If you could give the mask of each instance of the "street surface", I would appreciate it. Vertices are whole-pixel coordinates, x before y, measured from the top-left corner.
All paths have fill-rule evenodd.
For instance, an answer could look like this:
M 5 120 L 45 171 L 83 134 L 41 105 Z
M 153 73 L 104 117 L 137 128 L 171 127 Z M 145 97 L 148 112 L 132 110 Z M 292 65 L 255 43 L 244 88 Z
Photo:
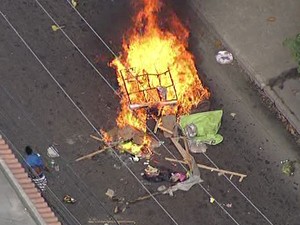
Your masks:
M 117 155 L 110 151 L 99 155 L 90 160 L 74 162 L 76 158 L 93 151 L 99 147 L 99 143 L 88 136 L 98 129 L 110 129 L 115 126 L 115 119 L 118 111 L 119 101 L 111 87 L 118 89 L 114 70 L 106 65 L 114 58 L 110 51 L 65 0 L 46 1 L 42 0 L 15 0 L 13 4 L 7 0 L 3 0 L 0 9 L 5 16 L 0 16 L 0 79 L 0 131 L 23 153 L 24 146 L 31 145 L 47 159 L 46 150 L 48 146 L 55 143 L 61 156 L 57 161 L 61 171 L 48 174 L 50 190 L 46 197 L 51 205 L 56 210 L 64 224 L 89 224 L 90 220 L 106 220 L 113 217 L 117 220 L 130 220 L 142 225 L 194 224 L 225 225 L 233 224 L 250 225 L 284 224 L 295 225 L 299 224 L 299 183 L 300 177 L 297 170 L 294 177 L 288 177 L 281 173 L 280 160 L 299 158 L 297 145 L 282 125 L 263 104 L 257 91 L 247 79 L 245 73 L 235 61 L 232 65 L 219 65 L 215 60 L 214 56 L 218 49 L 217 40 L 213 31 L 206 27 L 187 5 L 181 1 L 170 1 L 184 22 L 189 24 L 191 30 L 190 49 L 195 55 L 195 60 L 201 78 L 212 93 L 212 109 L 224 109 L 224 115 L 220 131 L 224 138 L 224 142 L 217 146 L 209 146 L 205 154 L 195 155 L 196 161 L 209 165 L 248 174 L 241 184 L 235 176 L 230 180 L 209 171 L 201 171 L 201 176 L 204 182 L 195 186 L 188 192 L 178 192 L 172 197 L 166 195 L 154 197 L 128 206 L 124 212 L 114 214 L 114 209 L 117 203 L 110 200 L 105 194 L 108 188 L 114 190 L 118 196 L 131 200 L 155 191 L 161 184 L 145 182 L 140 175 L 145 166 L 142 162 L 132 163 L 126 155 Z M 121 50 L 122 36 L 131 24 L 131 17 L 134 10 L 127 0 L 80 1 L 77 10 L 116 54 Z M 164 165 L 163 156 L 172 157 L 171 153 L 180 159 L 177 149 L 159 133 L 158 138 L 165 141 L 165 146 L 157 150 L 162 155 L 156 159 Z M 64 205 L 61 200 L 66 193 L 78 200 L 75 205 Z M 55 22 L 64 27 L 62 31 L 52 31 L 51 27 Z M 217 200 L 210 204 L 210 196 Z M 21 36 L 28 46 L 24 44 L 16 32 Z M 103 79 L 108 80 L 110 88 Z M 230 113 L 236 113 L 234 119 Z M 178 165 L 175 169 L 183 169 Z M 229 208 L 226 204 L 233 204 Z

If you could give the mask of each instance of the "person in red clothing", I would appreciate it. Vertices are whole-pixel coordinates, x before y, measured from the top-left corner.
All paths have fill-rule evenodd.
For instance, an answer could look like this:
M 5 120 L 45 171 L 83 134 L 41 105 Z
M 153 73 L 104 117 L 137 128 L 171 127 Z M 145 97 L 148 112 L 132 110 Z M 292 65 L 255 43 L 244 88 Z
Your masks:
M 41 191 L 45 191 L 47 183 L 47 181 L 46 177 L 43 172 L 46 170 L 47 170 L 47 168 L 44 163 L 42 158 L 38 153 L 34 153 L 31 147 L 30 146 L 26 146 L 25 149 L 26 155 L 27 153 L 26 160 L 27 167 L 29 167 L 30 175 L 33 181 Z

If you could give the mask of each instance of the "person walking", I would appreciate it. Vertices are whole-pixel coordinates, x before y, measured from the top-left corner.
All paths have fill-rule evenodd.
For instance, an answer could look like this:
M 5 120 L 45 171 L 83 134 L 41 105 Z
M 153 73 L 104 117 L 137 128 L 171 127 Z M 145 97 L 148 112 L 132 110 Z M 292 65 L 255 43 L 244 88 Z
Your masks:
M 26 155 L 27 155 L 25 160 L 26 160 L 27 167 L 29 167 L 30 175 L 33 181 L 41 191 L 45 191 L 46 190 L 47 180 L 45 175 L 43 172 L 46 170 L 48 170 L 44 163 L 44 162 L 40 154 L 33 152 L 32 148 L 30 146 L 26 146 L 25 149 Z

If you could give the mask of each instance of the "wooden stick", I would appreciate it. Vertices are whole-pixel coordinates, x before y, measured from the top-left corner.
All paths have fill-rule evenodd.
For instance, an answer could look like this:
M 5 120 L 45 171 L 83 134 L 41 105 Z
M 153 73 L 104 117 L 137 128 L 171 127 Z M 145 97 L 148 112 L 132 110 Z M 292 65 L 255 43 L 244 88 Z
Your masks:
M 186 136 L 184 139 L 183 137 L 183 140 L 186 152 L 186 158 L 187 156 L 186 160 L 188 163 L 189 168 L 191 169 L 192 167 L 192 157 L 190 153 L 188 144 Z
M 100 137 L 93 136 L 95 135 L 90 135 L 90 137 L 96 140 L 103 142 L 105 140 L 98 138 Z
M 89 154 L 76 159 L 75 161 L 77 162 L 82 160 L 85 159 L 90 158 L 105 151 L 110 148 L 112 147 L 110 146 L 106 146 L 108 147 L 105 147 L 101 149 L 96 151 Z
M 171 140 L 179 152 L 182 156 L 184 160 L 188 160 L 188 156 L 186 151 L 181 145 L 178 141 L 177 139 L 173 138 L 171 138 Z
M 161 122 L 161 117 L 159 117 L 154 128 L 154 131 L 152 131 L 156 134 L 159 127 L 159 125 Z
M 111 144 L 103 148 L 89 154 L 81 157 L 75 160 L 76 161 L 80 161 L 84 159 L 93 157 L 93 156 L 101 153 L 110 148 L 116 147 L 119 144 L 123 142 L 122 141 L 118 141 L 114 142 L 110 143 Z
M 127 202 L 130 204 L 131 204 L 144 200 L 151 198 L 153 196 L 155 196 L 162 193 L 160 192 L 157 192 L 143 196 L 137 198 L 137 199 L 130 201 Z
M 241 181 L 246 177 L 248 176 L 244 174 L 243 174 L 230 171 L 221 169 L 216 169 L 218 168 L 211 167 L 201 164 L 197 164 L 198 167 L 201 168 L 209 170 L 212 172 L 219 172 L 221 174 L 229 174 L 233 176 L 234 174 L 234 176 L 238 176 L 240 177 L 239 182 L 243 182 Z M 180 163 L 186 164 L 188 163 L 182 160 L 179 160 L 170 158 L 166 158 L 164 159 L 168 161 Z
M 159 117 L 157 121 L 153 132 L 156 134 L 158 129 L 159 124 L 160 125 L 162 118 L 162 114 L 161 116 L 163 108 L 162 106 L 159 110 L 158 115 Z
M 185 149 L 187 153 L 188 155 L 189 153 L 189 147 L 187 141 L 187 139 L 185 138 L 183 138 Z
M 158 127 L 160 129 L 163 131 L 164 131 L 172 135 L 173 135 L 173 132 L 170 130 L 164 127 L 159 124 Z

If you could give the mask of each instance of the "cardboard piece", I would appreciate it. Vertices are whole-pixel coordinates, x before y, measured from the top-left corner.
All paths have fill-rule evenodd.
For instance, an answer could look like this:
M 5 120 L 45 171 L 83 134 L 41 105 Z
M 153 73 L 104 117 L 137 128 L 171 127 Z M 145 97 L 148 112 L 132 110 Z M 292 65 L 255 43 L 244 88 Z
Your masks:
M 171 137 L 172 137 L 173 133 L 172 135 L 171 133 L 166 131 L 167 130 L 172 132 L 172 134 L 176 123 L 176 116 L 174 115 L 167 115 L 162 117 L 161 116 L 161 121 L 162 127 L 166 129 L 166 130 L 162 132 L 164 132 L 164 136 L 168 138 Z

